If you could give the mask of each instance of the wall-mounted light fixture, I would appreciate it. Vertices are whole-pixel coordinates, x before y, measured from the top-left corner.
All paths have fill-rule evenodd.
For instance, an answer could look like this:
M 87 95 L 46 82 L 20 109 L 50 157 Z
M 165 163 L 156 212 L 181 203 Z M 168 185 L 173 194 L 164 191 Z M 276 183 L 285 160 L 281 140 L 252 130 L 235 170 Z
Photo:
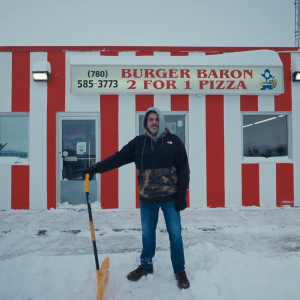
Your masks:
M 295 82 L 300 81 L 300 58 L 298 57 L 292 59 L 292 81 Z
M 300 71 L 297 71 L 293 72 L 292 80 L 295 81 L 300 81 Z
M 48 82 L 50 79 L 51 67 L 49 62 L 47 61 L 37 61 L 39 62 L 35 62 L 32 69 L 32 73 L 33 79 L 34 81 L 43 82 Z

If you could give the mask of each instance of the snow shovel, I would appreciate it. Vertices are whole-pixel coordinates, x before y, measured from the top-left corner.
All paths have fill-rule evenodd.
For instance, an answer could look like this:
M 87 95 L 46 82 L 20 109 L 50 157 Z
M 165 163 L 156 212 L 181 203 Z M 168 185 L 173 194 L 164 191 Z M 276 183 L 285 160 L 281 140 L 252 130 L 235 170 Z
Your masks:
M 89 221 L 93 246 L 95 259 L 96 266 L 97 280 L 98 287 L 97 292 L 97 300 L 104 300 L 102 293 L 104 289 L 108 283 L 109 273 L 109 257 L 105 258 L 103 262 L 102 263 L 100 270 L 99 268 L 99 264 L 97 251 L 95 234 L 91 208 L 90 202 L 89 191 L 89 174 L 86 174 L 85 177 L 84 185 L 84 189 L 86 194 L 87 203 L 89 216 Z

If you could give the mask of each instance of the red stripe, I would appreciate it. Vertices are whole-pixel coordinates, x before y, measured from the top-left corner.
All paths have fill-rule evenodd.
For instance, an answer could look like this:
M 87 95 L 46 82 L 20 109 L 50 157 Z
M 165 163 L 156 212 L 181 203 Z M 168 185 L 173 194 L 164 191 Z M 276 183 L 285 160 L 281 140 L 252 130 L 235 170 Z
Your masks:
M 100 55 L 103 56 L 118 56 L 119 54 L 119 52 L 107 51 L 103 52 L 100 52 Z
M 47 87 L 47 209 L 56 208 L 57 199 L 56 190 L 56 175 L 57 177 L 56 166 L 57 165 L 56 158 L 57 153 L 56 146 L 56 113 L 65 111 L 65 53 L 57 52 L 48 53 L 48 60 L 51 65 L 51 71 L 50 80 Z
M 101 126 L 101 160 L 102 160 L 113 154 L 118 151 L 118 95 L 101 95 L 100 98 Z M 114 169 L 114 170 L 101 174 L 101 206 L 103 209 L 114 208 L 118 208 L 118 195 L 119 191 L 118 178 L 118 169 Z
M 29 166 L 25 165 L 21 165 L 17 166 L 13 165 L 12 168 L 11 173 L 12 171 L 11 178 L 11 208 L 14 209 L 29 209 Z
M 171 111 L 189 111 L 189 95 L 171 95 Z
M 154 55 L 154 51 L 147 52 L 145 51 L 138 51 L 140 52 L 136 52 L 136 56 L 153 56 Z
M 225 201 L 224 160 L 224 100 L 223 96 L 215 95 L 206 95 L 206 148 L 207 170 L 207 207 L 225 207 Z
M 242 164 L 242 205 L 245 206 L 260 206 L 259 185 L 259 164 Z
M 135 101 L 136 111 L 147 111 L 148 108 L 154 106 L 154 95 L 135 95 Z
M 291 92 L 292 87 L 292 83 L 291 64 L 291 54 L 289 53 L 279 53 L 279 55 L 281 59 L 283 64 L 284 74 L 284 87 L 285 91 L 284 94 L 279 95 L 275 97 L 275 111 L 292 111 L 292 90 Z
M 221 54 L 224 52 L 222 51 L 217 51 L 219 50 L 215 51 L 213 48 L 211 51 L 207 51 L 206 50 L 205 55 L 216 55 Z
M 189 54 L 189 52 L 171 52 L 171 56 L 188 56 Z
M 291 163 L 277 163 L 276 166 L 276 203 L 278 207 L 282 206 L 283 205 L 289 205 L 294 206 L 294 179 L 293 164 Z
M 243 111 L 258 111 L 258 96 L 254 95 L 241 95 L 240 98 L 240 110 Z
M 12 112 L 30 112 L 30 53 L 24 53 L 13 53 L 12 56 Z

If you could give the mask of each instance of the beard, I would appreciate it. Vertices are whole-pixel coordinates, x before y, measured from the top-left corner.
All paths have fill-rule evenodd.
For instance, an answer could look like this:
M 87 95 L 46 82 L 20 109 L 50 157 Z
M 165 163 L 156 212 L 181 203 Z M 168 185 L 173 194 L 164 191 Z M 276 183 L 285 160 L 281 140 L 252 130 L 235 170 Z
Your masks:
M 151 134 L 156 135 L 158 131 L 159 128 L 157 127 L 151 127 L 149 128 L 148 128 Z

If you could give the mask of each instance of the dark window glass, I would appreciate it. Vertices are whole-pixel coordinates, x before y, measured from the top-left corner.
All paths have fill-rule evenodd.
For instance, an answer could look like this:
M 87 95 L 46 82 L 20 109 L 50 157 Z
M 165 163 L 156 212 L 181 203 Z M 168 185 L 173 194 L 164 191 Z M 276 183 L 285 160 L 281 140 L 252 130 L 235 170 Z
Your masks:
M 29 126 L 28 125 L 28 116 L 0 116 L 0 157 L 13 157 L 28 158 L 28 141 L 29 137 L 28 130 Z
M 186 127 L 185 120 L 185 115 L 172 115 L 166 114 L 165 116 L 164 114 L 165 121 L 171 133 L 178 135 L 181 140 L 185 146 L 185 125 Z M 144 117 L 144 113 L 143 115 L 139 115 L 139 135 L 144 134 L 145 130 L 144 130 L 142 122 Z
M 68 180 L 83 180 L 83 170 L 87 168 L 96 163 L 96 149 L 95 124 L 95 120 L 62 120 L 62 149 L 63 165 L 62 178 Z M 96 178 L 94 176 L 93 180 Z
M 254 156 L 259 157 L 269 157 L 288 156 L 288 143 L 287 120 L 287 115 L 243 115 L 243 152 L 244 156 L 250 157 Z

